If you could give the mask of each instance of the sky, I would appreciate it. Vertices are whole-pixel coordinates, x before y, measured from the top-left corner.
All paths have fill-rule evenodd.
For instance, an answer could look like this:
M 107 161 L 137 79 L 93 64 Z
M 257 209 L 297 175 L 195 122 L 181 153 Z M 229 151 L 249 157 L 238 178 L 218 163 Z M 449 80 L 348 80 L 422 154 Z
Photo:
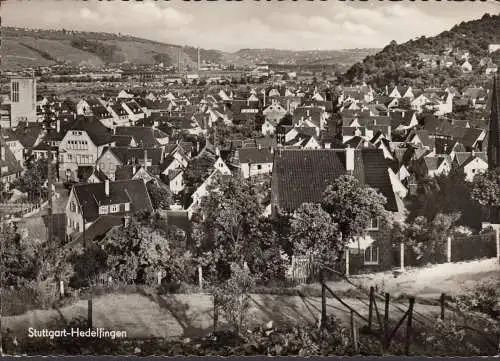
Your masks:
M 424 1 L 348 1 L 330 0 L 326 1 L 288 0 L 257 1 L 253 0 L 231 1 L 187 1 L 177 0 L 111 1 L 53 0 L 21 1 L 0 1 L 2 25 L 46 29 L 60 29 L 120 33 L 178 45 L 188 45 L 231 52 L 244 48 L 269 48 L 299 50 L 328 50 L 358 48 L 382 48 L 394 39 L 399 43 L 424 35 L 433 36 L 461 22 L 481 18 L 485 13 L 500 14 L 500 1 L 490 0 L 484 2 Z

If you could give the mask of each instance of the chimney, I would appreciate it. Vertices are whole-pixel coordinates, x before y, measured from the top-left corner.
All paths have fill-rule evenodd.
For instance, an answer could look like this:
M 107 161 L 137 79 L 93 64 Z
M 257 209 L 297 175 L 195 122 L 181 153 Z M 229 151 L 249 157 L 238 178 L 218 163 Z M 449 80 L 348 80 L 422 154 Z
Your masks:
M 105 193 L 106 197 L 109 197 L 110 190 L 109 189 L 109 179 L 106 179 L 104 183 L 105 189 Z
M 215 152 L 218 157 L 220 157 L 220 150 L 218 146 L 215 148 Z
M 56 124 L 56 129 L 57 133 L 60 133 L 60 119 L 57 119 Z
M 132 175 L 135 175 L 137 171 L 136 165 L 134 164 L 132 168 Z
M 0 159 L 1 161 L 5 161 L 6 159 L 6 152 L 5 145 L 1 145 L 0 148 Z
M 346 149 L 346 169 L 349 174 L 353 174 L 352 173 L 354 170 L 354 148 L 351 148 L 349 145 Z
M 331 143 L 329 142 L 325 142 L 324 145 L 325 150 L 326 149 L 330 149 L 331 147 Z

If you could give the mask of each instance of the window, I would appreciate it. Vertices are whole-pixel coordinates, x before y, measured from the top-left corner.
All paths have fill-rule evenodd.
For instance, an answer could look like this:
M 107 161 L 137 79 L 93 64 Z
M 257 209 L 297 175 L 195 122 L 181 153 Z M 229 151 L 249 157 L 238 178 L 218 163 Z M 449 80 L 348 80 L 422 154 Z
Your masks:
M 108 206 L 100 206 L 99 209 L 99 214 L 108 214 Z
M 12 82 L 12 102 L 16 102 L 15 103 L 19 102 L 19 83 L 17 82 Z
M 367 230 L 378 230 L 379 228 L 379 219 L 378 217 L 376 218 L 372 218 L 369 222 L 368 227 L 367 225 Z
M 74 202 L 71 202 L 70 206 L 70 210 L 73 212 L 77 211 L 76 210 L 76 206 Z
M 119 205 L 111 205 L 110 208 L 110 213 L 117 213 L 119 209 Z
M 72 160 L 72 156 L 73 155 L 69 154 L 67 156 L 68 161 L 71 162 Z
M 377 265 L 379 262 L 379 248 L 377 247 L 371 246 L 367 248 L 366 248 L 364 252 L 364 264 L 367 265 Z
M 260 165 L 257 165 L 257 169 L 260 170 L 262 169 L 262 165 L 258 164 Z
M 125 203 L 125 211 L 130 211 L 130 203 Z

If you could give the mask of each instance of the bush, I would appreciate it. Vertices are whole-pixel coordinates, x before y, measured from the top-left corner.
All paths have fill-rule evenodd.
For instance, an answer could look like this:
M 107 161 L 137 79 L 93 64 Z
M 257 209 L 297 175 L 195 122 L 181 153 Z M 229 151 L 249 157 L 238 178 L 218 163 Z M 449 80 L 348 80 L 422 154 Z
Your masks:
M 457 297 L 456 301 L 460 309 L 480 312 L 489 316 L 495 319 L 499 317 L 499 312 L 497 306 L 500 299 L 500 281 L 488 281 L 479 284 L 462 296 Z

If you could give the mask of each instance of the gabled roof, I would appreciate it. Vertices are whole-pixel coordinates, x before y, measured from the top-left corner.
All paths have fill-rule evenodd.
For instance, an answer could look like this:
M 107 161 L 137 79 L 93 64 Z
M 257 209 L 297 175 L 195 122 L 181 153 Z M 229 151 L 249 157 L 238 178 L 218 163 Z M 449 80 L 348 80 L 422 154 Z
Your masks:
M 152 212 L 153 209 L 150 198 L 143 180 L 127 180 L 123 181 L 109 182 L 109 197 L 105 193 L 105 183 L 99 183 L 77 184 L 73 187 L 73 191 L 80 206 L 83 210 L 84 219 L 88 222 L 94 222 L 99 216 L 99 206 L 115 204 L 130 203 L 130 212 L 115 213 L 118 216 L 127 213 L 135 213 L 141 210 Z
M 155 136 L 155 131 L 156 129 L 152 127 L 147 127 L 132 126 L 128 127 L 116 127 L 115 131 L 115 135 L 125 136 L 132 136 L 135 140 L 139 146 L 144 147 L 150 148 L 159 146 L 159 142 L 157 140 Z
M 258 164 L 259 163 L 273 163 L 273 153 L 267 148 L 243 148 L 238 151 L 238 158 L 240 163 Z
M 42 134 L 43 130 L 42 126 L 39 124 L 31 124 L 23 122 L 20 122 L 15 130 L 11 128 L 7 129 L 3 129 L 4 135 L 11 139 L 16 139 L 20 141 L 24 148 L 31 149 L 35 144 L 41 134 Z
M 151 161 L 152 165 L 159 165 L 162 161 L 162 154 L 163 152 L 161 148 L 146 148 L 124 147 L 110 147 L 105 149 L 103 152 L 109 151 L 115 155 L 119 159 L 123 165 L 132 164 L 136 164 L 143 163 L 146 153 L 147 151 L 147 159 Z
M 395 162 L 385 158 L 383 151 L 379 149 L 370 149 L 364 148 L 358 151 L 355 151 L 354 172 L 354 176 L 363 184 L 375 189 L 386 198 L 385 208 L 390 211 L 397 212 L 398 208 L 388 169 L 397 167 L 396 166 Z
M 0 146 L 5 148 L 5 160 L 0 159 L 0 168 L 7 168 L 6 170 L 2 170 L 1 175 L 3 177 L 14 174 L 20 173 L 23 169 L 18 161 L 6 143 L 6 142 L 0 127 Z
M 337 178 L 346 173 L 345 166 L 345 160 L 339 152 L 331 149 L 311 150 L 284 149 L 276 151 L 273 169 L 273 183 L 275 183 L 275 187 L 273 187 L 273 195 L 280 209 L 290 212 L 298 208 L 302 203 L 309 202 L 320 202 L 323 193 L 327 187 Z
M 85 131 L 88 135 L 94 144 L 98 146 L 108 144 L 112 142 L 112 134 L 110 130 L 104 126 L 101 122 L 97 120 L 93 117 L 83 116 L 78 116 L 76 121 L 70 124 L 67 131 Z

